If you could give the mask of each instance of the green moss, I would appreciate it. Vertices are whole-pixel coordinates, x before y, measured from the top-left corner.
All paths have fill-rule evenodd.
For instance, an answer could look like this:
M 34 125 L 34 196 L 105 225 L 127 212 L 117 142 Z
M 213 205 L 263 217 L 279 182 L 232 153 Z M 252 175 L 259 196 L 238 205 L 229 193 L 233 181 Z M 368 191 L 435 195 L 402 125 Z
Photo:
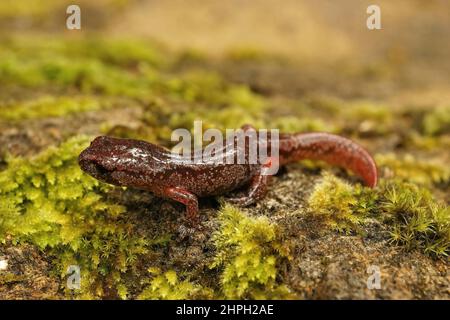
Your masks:
M 281 242 L 279 231 L 276 225 L 272 223 L 265 217 L 251 217 L 238 209 L 228 204 L 223 204 L 218 216 L 220 227 L 212 236 L 212 241 L 216 249 L 210 268 L 220 271 L 220 279 L 218 288 L 214 291 L 210 288 L 201 286 L 187 275 L 182 281 L 174 270 L 170 270 L 163 273 L 159 267 L 154 267 L 149 269 L 151 276 L 146 280 L 148 284 L 137 298 L 142 299 L 209 299 L 213 298 L 238 299 L 282 299 L 294 297 L 285 285 L 279 284 L 277 267 L 281 261 L 289 257 L 289 247 Z
M 182 67 L 192 65 L 201 65 L 208 62 L 208 57 L 206 53 L 202 51 L 195 48 L 187 48 L 189 49 L 184 49 L 178 56 L 175 61 L 174 65 L 178 67 Z
M 344 105 L 344 101 L 334 96 L 322 95 L 313 95 L 307 99 L 308 104 L 312 109 L 320 111 L 330 115 L 337 115 L 343 109 Z
M 72 41 L 69 47 L 64 45 L 60 50 L 61 54 L 72 56 L 83 56 L 97 59 L 108 64 L 130 68 L 147 65 L 158 69 L 162 69 L 169 66 L 170 62 L 162 47 L 152 42 L 146 41 L 115 39 L 90 39 L 81 41 Z
M 172 270 L 162 273 L 159 268 L 152 268 L 148 270 L 152 275 L 149 285 L 144 289 L 138 297 L 141 300 L 161 300 L 159 299 L 172 300 L 201 299 L 212 298 L 212 291 L 204 288 L 187 280 L 180 280 L 176 272 Z
M 221 79 L 214 75 L 204 77 L 199 83 L 195 80 L 189 81 L 183 78 L 187 87 L 174 92 L 188 101 L 196 100 L 199 104 L 189 105 L 180 110 L 167 111 L 164 115 L 157 117 L 158 122 L 155 122 L 154 110 L 151 117 L 145 116 L 147 120 L 151 120 L 150 124 L 162 126 L 168 124 L 164 134 L 165 140 L 170 140 L 170 133 L 171 129 L 182 128 L 193 129 L 193 122 L 200 119 L 203 123 L 203 129 L 214 128 L 222 130 L 229 128 L 238 128 L 245 124 L 249 123 L 257 127 L 266 127 L 266 123 L 264 117 L 267 106 L 264 99 L 260 96 L 250 91 L 247 87 L 228 84 Z M 198 78 L 202 78 L 202 74 L 197 74 Z M 187 91 L 191 93 L 186 96 Z M 197 78 L 191 75 L 192 79 Z M 206 81 L 209 77 L 210 82 Z
M 321 119 L 316 117 L 304 117 L 300 118 L 294 117 L 279 117 L 272 121 L 271 127 L 277 128 L 282 132 L 309 132 L 314 131 L 333 132 L 337 132 L 337 128 L 331 124 L 327 123 Z
M 58 56 L 77 59 L 82 58 L 98 61 L 108 66 L 116 66 L 130 69 L 142 65 L 147 65 L 159 69 L 164 69 L 170 62 L 164 48 L 154 42 L 128 39 L 127 40 L 95 37 L 88 37 L 80 39 L 74 37 L 67 42 L 58 38 L 37 36 L 32 38 L 28 37 L 15 37 L 12 39 L 3 39 L 1 44 L 4 54 L 17 57 L 34 59 L 38 61 L 50 56 L 51 57 Z
M 164 58 L 163 50 L 142 42 L 105 41 L 92 38 L 84 41 L 67 42 L 63 41 L 20 41 L 3 41 L 0 45 L 0 62 L 0 83 L 5 89 L 15 86 L 53 92 L 72 90 L 76 93 L 126 97 L 145 102 L 151 102 L 157 97 L 190 104 L 201 104 L 200 108 L 204 110 L 211 108 L 221 109 L 225 106 L 244 108 L 246 110 L 254 110 L 263 106 L 263 99 L 250 91 L 247 87 L 231 84 L 223 80 L 218 74 L 211 72 L 192 71 L 181 74 L 172 74 L 167 67 L 176 60 L 175 54 L 172 62 Z
M 419 149 L 427 151 L 434 151 L 438 150 L 443 152 L 450 148 L 450 135 L 444 135 L 434 136 L 424 135 L 414 130 L 410 130 L 407 134 L 405 138 L 405 144 L 412 152 L 415 149 Z
M 341 110 L 339 112 L 339 117 L 340 121 L 344 121 L 343 125 L 347 128 L 358 133 L 377 135 L 385 135 L 390 133 L 394 128 L 394 116 L 395 114 L 388 105 L 380 104 L 369 101 L 355 101 L 348 103 L 344 103 Z
M 377 164 L 381 170 L 390 170 L 391 173 L 388 172 L 384 174 L 391 174 L 398 178 L 412 182 L 429 186 L 433 184 L 443 183 L 445 184 L 450 182 L 450 171 L 449 167 L 441 163 L 434 161 L 422 161 L 415 158 L 409 154 L 405 155 L 402 157 L 390 153 L 388 154 L 377 154 L 375 157 Z
M 430 191 L 410 182 L 405 182 L 398 179 L 382 180 L 379 187 L 375 190 L 362 187 L 358 185 L 352 186 L 329 174 L 325 174 L 323 181 L 316 185 L 308 201 L 312 213 L 323 217 L 325 224 L 336 230 L 348 232 L 356 230 L 367 221 L 367 218 L 375 218 L 384 223 L 390 233 L 391 242 L 405 247 L 409 249 L 419 249 L 426 253 L 441 257 L 449 256 L 450 248 L 450 207 L 437 201 L 432 195 Z
M 355 120 L 364 121 L 370 120 L 376 122 L 380 124 L 388 122 L 389 124 L 393 119 L 393 113 L 388 106 L 382 104 L 378 104 L 370 101 L 356 101 L 349 104 L 343 108 L 342 112 L 349 117 Z
M 257 63 L 272 62 L 281 62 L 285 60 L 281 56 L 277 56 L 273 54 L 268 53 L 263 50 L 253 47 L 237 47 L 239 48 L 234 48 L 225 53 L 225 58 L 233 62 L 253 62 Z
M 18 56 L 7 56 L 0 57 L 0 83 L 5 86 L 15 85 L 32 88 L 42 87 L 43 88 L 50 87 L 61 90 L 67 88 L 75 89 L 82 93 L 100 93 L 110 95 L 119 95 L 134 98 L 143 98 L 150 97 L 152 92 L 150 89 L 154 80 L 144 69 L 143 74 L 138 75 L 114 66 L 108 66 L 98 60 L 85 58 L 81 57 L 76 60 L 66 56 L 54 54 L 53 56 L 45 57 L 32 57 L 25 59 Z
M 25 275 L 17 275 L 13 273 L 7 272 L 5 273 L 0 273 L 0 285 L 5 285 L 14 283 L 19 282 L 25 281 L 27 279 Z
M 88 96 L 66 97 L 61 97 L 45 96 L 40 98 L 24 102 L 20 102 L 15 104 L 0 106 L 1 111 L 0 116 L 0 120 L 17 121 L 26 119 L 30 119 L 52 117 L 57 117 L 69 115 L 75 113 L 105 109 L 113 107 L 113 102 L 108 100 L 102 101 Z
M 277 278 L 277 264 L 279 260 L 287 256 L 286 250 L 279 241 L 279 237 L 276 226 L 265 217 L 251 217 L 231 205 L 225 204 L 219 212 L 220 229 L 213 234 L 213 241 L 217 249 L 216 255 L 211 267 L 222 269 L 221 282 L 223 296 L 227 299 L 251 298 L 256 299 L 282 299 L 290 296 L 290 291 L 286 286 L 278 283 Z
M 444 134 L 450 134 L 450 105 L 446 105 L 448 106 L 437 107 L 426 113 L 423 119 L 422 124 L 422 129 L 425 134 L 431 136 L 439 135 Z
M 213 109 L 208 112 L 206 109 L 198 109 L 194 111 L 189 111 L 185 113 L 179 112 L 172 114 L 168 124 L 169 128 L 182 128 L 193 129 L 193 122 L 196 120 L 201 120 L 203 124 L 203 129 L 205 130 L 209 128 L 216 128 L 222 130 L 229 128 L 239 128 L 243 125 L 249 123 L 257 127 L 264 127 L 264 122 L 256 116 L 259 111 L 246 110 L 238 106 L 215 110 Z
M 8 236 L 16 242 L 27 241 L 43 249 L 45 248 L 56 257 L 56 264 L 61 277 L 65 277 L 68 265 L 79 265 L 82 271 L 82 290 L 79 294 L 85 297 L 95 297 L 104 295 L 105 284 L 111 288 L 108 290 L 120 289 L 123 296 L 124 286 L 121 276 L 132 268 L 137 257 L 147 251 L 147 240 L 133 232 L 133 227 L 123 216 L 127 209 L 107 200 L 106 195 L 111 187 L 98 181 L 83 173 L 78 167 L 77 158 L 82 149 L 88 145 L 90 139 L 86 137 L 76 137 L 56 148 L 52 147 L 32 159 L 13 158 L 8 160 L 8 168 L 0 173 L 0 239 L 3 243 Z
M 173 77 L 161 84 L 166 93 L 174 97 L 180 98 L 186 102 L 199 102 L 208 103 L 209 107 L 221 107 L 225 105 L 230 106 L 239 106 L 248 109 L 254 109 L 262 106 L 262 99 L 244 86 L 233 85 L 226 82 L 216 73 L 200 71 L 191 71 L 177 77 Z
M 33 27 L 38 23 L 42 23 L 46 19 L 54 19 L 54 15 L 62 11 L 64 15 L 66 7 L 72 3 L 68 1 L 52 0 L 41 0 L 37 1 L 19 0 L 2 0 L 0 3 L 0 18 L 5 19 L 17 19 L 23 23 L 23 19 L 29 19 L 34 22 Z M 94 2 L 83 0 L 81 0 L 76 3 L 82 8 L 83 12 L 94 12 L 98 14 L 97 10 L 102 10 L 111 13 L 121 9 L 133 0 L 105 0 Z
M 309 207 L 314 215 L 320 216 L 325 224 L 335 230 L 348 233 L 358 230 L 358 227 L 364 223 L 369 215 L 375 208 L 376 194 L 371 190 L 360 185 L 351 185 L 330 174 L 324 174 L 322 181 L 315 186 L 313 191 L 308 200 Z
M 395 243 L 403 245 L 410 249 L 415 248 L 422 250 L 427 253 L 441 257 L 448 257 L 450 250 L 450 207 L 436 201 L 428 190 L 411 183 L 394 180 L 383 182 L 381 189 L 382 197 L 380 197 L 380 207 L 382 211 L 384 220 L 390 227 L 391 240 Z
M 83 40 L 64 41 L 45 38 L 31 39 L 27 37 L 11 40 L 3 40 L 0 44 L 0 84 L 6 88 L 13 86 L 19 86 L 27 88 L 37 88 L 52 92 L 69 90 L 89 94 L 101 94 L 143 99 L 151 98 L 158 83 L 162 81 L 158 71 L 168 64 L 164 57 L 163 50 L 149 43 L 133 41 L 109 40 L 90 38 Z

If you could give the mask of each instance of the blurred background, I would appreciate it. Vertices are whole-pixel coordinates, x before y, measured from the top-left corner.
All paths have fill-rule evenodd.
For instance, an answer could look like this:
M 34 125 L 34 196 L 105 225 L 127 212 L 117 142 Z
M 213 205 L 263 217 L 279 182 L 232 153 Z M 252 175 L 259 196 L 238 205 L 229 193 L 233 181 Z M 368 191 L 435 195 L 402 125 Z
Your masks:
M 275 0 L 232 0 L 228 1 L 204 0 L 183 1 L 179 0 L 158 1 L 154 0 L 121 0 L 75 1 L 82 8 L 82 31 L 68 31 L 65 27 L 65 8 L 74 1 L 36 0 L 3 0 L 0 4 L 0 28 L 2 34 L 7 36 L 43 34 L 55 37 L 76 38 L 99 34 L 103 37 L 140 38 L 157 40 L 176 50 L 199 50 L 209 56 L 222 57 L 242 48 L 288 58 L 302 67 L 293 74 L 286 72 L 280 84 L 299 90 L 316 89 L 320 85 L 330 88 L 338 87 L 343 94 L 353 94 L 358 89 L 341 88 L 342 77 L 358 78 L 352 85 L 361 86 L 360 77 L 369 82 L 383 79 L 383 83 L 366 89 L 365 95 L 399 95 L 398 89 L 414 88 L 416 97 L 426 93 L 426 98 L 448 99 L 448 91 L 450 68 L 450 45 L 448 39 L 450 28 L 450 4 L 444 0 L 357 1 L 353 0 L 332 1 L 286 0 L 281 4 Z M 369 31 L 366 27 L 366 8 L 371 4 L 379 5 L 382 12 L 382 30 Z

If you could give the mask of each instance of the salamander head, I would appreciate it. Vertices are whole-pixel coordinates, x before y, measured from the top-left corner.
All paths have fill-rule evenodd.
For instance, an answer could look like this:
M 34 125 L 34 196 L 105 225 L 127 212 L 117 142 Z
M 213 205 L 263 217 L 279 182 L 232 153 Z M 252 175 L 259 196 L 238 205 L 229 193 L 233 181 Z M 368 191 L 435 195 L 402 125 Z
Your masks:
M 127 139 L 122 139 L 105 136 L 101 136 L 94 139 L 89 147 L 84 150 L 79 156 L 79 164 L 82 170 L 99 180 L 108 183 L 121 186 L 144 187 L 150 186 L 158 175 L 159 177 L 163 168 L 162 162 L 164 159 L 165 153 L 164 149 L 152 144 L 142 141 Z

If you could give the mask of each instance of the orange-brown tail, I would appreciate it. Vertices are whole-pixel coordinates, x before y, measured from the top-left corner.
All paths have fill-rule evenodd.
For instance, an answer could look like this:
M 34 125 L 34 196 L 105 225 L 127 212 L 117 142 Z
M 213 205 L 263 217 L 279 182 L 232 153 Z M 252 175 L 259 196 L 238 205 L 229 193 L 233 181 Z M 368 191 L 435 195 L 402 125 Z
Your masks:
M 301 133 L 297 134 L 286 134 L 280 135 L 279 154 L 280 152 L 280 164 L 284 164 L 305 159 L 322 160 L 330 164 L 339 166 L 352 171 L 359 176 L 365 181 L 366 185 L 373 188 L 377 183 L 377 168 L 374 160 L 370 154 L 362 147 L 353 141 L 343 137 L 327 133 Z

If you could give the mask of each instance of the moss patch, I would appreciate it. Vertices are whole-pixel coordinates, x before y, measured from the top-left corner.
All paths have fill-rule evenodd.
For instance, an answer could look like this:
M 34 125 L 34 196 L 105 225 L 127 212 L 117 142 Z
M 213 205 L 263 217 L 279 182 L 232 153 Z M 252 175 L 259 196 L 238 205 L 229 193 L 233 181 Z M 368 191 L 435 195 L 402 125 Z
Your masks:
M 224 297 L 228 299 L 250 298 L 257 299 L 281 299 L 289 297 L 290 292 L 287 287 L 277 282 L 277 260 L 287 257 L 287 248 L 283 247 L 279 241 L 276 226 L 265 217 L 251 217 L 236 208 L 226 204 L 219 213 L 220 229 L 213 236 L 213 240 L 217 249 L 217 253 L 210 268 L 223 268 L 221 283 Z
M 411 183 L 405 182 L 389 181 L 382 186 L 383 192 L 383 197 L 381 200 L 381 211 L 383 219 L 392 227 L 390 234 L 393 242 L 403 245 L 410 249 L 415 248 L 421 249 L 426 253 L 432 254 L 444 258 L 449 256 L 450 250 L 450 207 L 437 201 L 433 197 L 429 191 Z
M 388 170 L 387 175 L 391 175 L 401 179 L 419 184 L 430 186 L 433 184 L 448 184 L 450 181 L 450 170 L 448 166 L 435 160 L 419 160 L 415 158 L 410 153 L 403 156 L 397 156 L 392 153 L 387 154 L 377 154 L 375 158 L 377 164 L 381 170 Z
M 78 167 L 77 158 L 82 149 L 89 143 L 89 137 L 76 137 L 56 148 L 51 148 L 30 160 L 18 158 L 8 160 L 8 169 L 0 173 L 0 238 L 4 243 L 7 238 L 13 238 L 16 243 L 24 241 L 32 243 L 43 249 L 48 249 L 56 258 L 60 276 L 64 279 L 68 265 L 79 265 L 83 272 L 82 277 L 83 281 L 82 294 L 88 297 L 103 296 L 105 283 L 113 290 L 118 288 L 124 291 L 121 275 L 129 270 L 138 255 L 146 252 L 146 239 L 132 233 L 132 226 L 123 218 L 126 208 L 106 200 L 106 194 L 112 188 L 84 174 Z
M 364 223 L 374 209 L 377 195 L 369 189 L 359 185 L 353 186 L 330 174 L 325 174 L 321 182 L 317 184 L 308 200 L 308 203 L 313 214 L 317 215 L 322 218 L 325 224 L 335 230 L 348 233 L 357 230 L 360 225 Z

